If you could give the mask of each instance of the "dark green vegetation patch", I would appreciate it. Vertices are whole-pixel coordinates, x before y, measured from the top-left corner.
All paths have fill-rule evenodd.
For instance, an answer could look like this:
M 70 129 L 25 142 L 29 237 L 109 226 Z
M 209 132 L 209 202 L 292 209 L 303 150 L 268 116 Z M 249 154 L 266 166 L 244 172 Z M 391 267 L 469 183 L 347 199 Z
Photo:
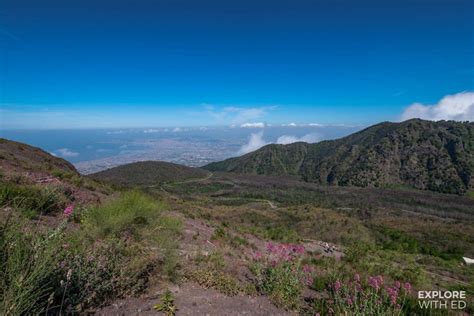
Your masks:
M 440 121 L 436 122 L 415 119 L 399 123 L 391 123 L 387 122 L 375 125 L 346 137 L 337 140 L 323 141 L 315 144 L 297 143 L 286 145 L 269 145 L 246 155 L 207 165 L 205 169 L 212 171 L 222 171 L 252 174 L 281 176 L 282 175 L 295 175 L 306 181 L 332 185 L 370 187 L 403 186 L 440 192 L 462 194 L 474 186 L 471 180 L 474 169 L 474 123 L 468 122 Z

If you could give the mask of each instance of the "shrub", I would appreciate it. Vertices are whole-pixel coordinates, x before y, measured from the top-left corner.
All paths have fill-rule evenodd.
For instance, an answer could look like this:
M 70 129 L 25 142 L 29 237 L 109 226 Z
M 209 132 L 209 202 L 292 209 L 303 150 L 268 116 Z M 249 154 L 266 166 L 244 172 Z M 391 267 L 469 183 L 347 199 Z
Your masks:
M 0 315 L 11 315 L 37 314 L 62 311 L 69 313 L 73 311 L 80 311 L 85 307 L 97 305 L 113 297 L 120 297 L 126 294 L 138 293 L 146 287 L 147 277 L 148 272 L 153 268 L 154 261 L 147 257 L 143 249 L 137 245 L 129 245 L 119 240 L 110 240 L 92 245 L 84 245 L 82 241 L 64 233 L 65 222 L 55 229 L 46 232 L 20 229 L 25 223 L 8 221 L 0 227 Z
M 214 230 L 213 236 L 212 234 L 211 239 L 214 240 L 221 240 L 225 242 L 231 246 L 235 248 L 237 248 L 241 246 L 248 246 L 249 242 L 244 238 L 240 236 L 234 234 L 228 231 L 228 229 L 223 225 L 218 227 Z
M 126 233 L 130 234 L 138 239 L 140 228 L 151 225 L 159 220 L 161 211 L 163 209 L 163 205 L 137 191 L 133 191 L 125 193 L 118 198 L 105 204 L 93 207 L 84 212 L 83 217 L 83 224 L 89 235 L 96 238 L 103 238 L 109 236 L 119 237 Z
M 21 185 L 9 183 L 0 184 L 0 206 L 8 206 L 19 210 L 30 217 L 38 215 L 45 215 L 61 209 L 66 205 L 66 198 L 61 193 L 58 187 L 48 186 L 44 187 L 28 185 Z
M 157 204 L 138 193 L 129 193 L 103 206 L 86 211 L 85 223 L 79 230 L 66 230 L 68 220 L 74 217 L 77 210 L 71 206 L 65 209 L 62 215 L 64 219 L 56 228 L 47 230 L 42 227 L 31 227 L 28 222 L 13 222 L 9 220 L 0 227 L 0 315 L 47 314 L 71 314 L 82 311 L 88 307 L 100 305 L 112 298 L 117 298 L 138 293 L 146 288 L 150 272 L 160 265 L 165 273 L 175 273 L 177 241 L 181 222 L 177 219 L 160 216 L 156 211 Z M 151 245 L 120 235 L 127 223 L 132 227 L 137 226 L 141 237 L 147 236 L 146 241 Z M 118 214 L 117 224 L 125 225 L 105 235 L 106 228 L 113 224 L 102 214 L 98 214 L 99 210 L 107 210 L 109 215 Z M 103 239 L 89 238 L 89 230 L 93 233 L 92 237 L 103 235 Z M 136 223 L 136 218 L 143 215 L 143 219 Z
M 295 310 L 300 307 L 300 296 L 304 287 L 308 284 L 313 283 L 313 278 L 314 272 L 311 267 L 301 264 L 305 251 L 304 246 L 288 244 L 278 244 L 268 243 L 266 255 L 256 251 L 254 257 L 254 262 L 251 269 L 256 278 L 256 286 L 258 290 L 269 295 L 272 300 L 278 305 L 288 309 Z
M 179 246 L 179 239 L 182 227 L 182 223 L 180 219 L 168 216 L 162 216 L 154 220 L 155 225 L 141 231 L 141 235 L 144 242 L 152 248 L 155 249 L 156 254 L 158 256 L 161 263 L 161 270 L 172 282 L 178 277 L 177 273 L 178 257 L 177 250 Z
M 161 266 L 163 273 L 172 280 L 176 279 L 177 254 L 178 242 L 182 224 L 180 219 L 162 215 L 164 204 L 157 201 L 138 191 L 126 192 L 116 199 L 102 205 L 93 207 L 83 211 L 82 221 L 84 230 L 85 237 L 94 240 L 98 238 L 123 238 L 127 239 L 131 238 L 135 241 L 140 241 L 151 248 L 155 251 L 154 255 L 162 262 Z
M 206 256 L 201 254 L 198 255 L 195 260 L 198 266 L 197 269 L 190 271 L 187 275 L 188 278 L 193 281 L 206 288 L 213 288 L 222 293 L 229 296 L 233 296 L 245 291 L 245 290 L 237 280 L 232 276 L 224 272 L 225 262 L 223 255 L 219 252 L 215 252 Z
M 61 255 L 60 240 L 57 235 L 52 234 L 51 236 L 44 234 L 29 232 L 22 229 L 22 223 L 14 223 L 8 220 L 0 227 L 0 314 L 8 315 L 38 314 L 47 310 L 48 304 L 48 297 L 54 293 L 56 287 L 60 287 L 59 282 L 60 274 L 56 268 L 58 259 Z
M 137 244 L 131 244 L 119 239 L 112 239 L 84 247 L 80 245 L 81 239 L 76 239 L 64 244 L 64 253 L 56 267 L 64 275 L 70 275 L 64 279 L 66 283 L 56 295 L 61 298 L 61 304 L 69 311 L 80 311 L 89 306 L 97 306 L 111 298 L 121 297 L 139 293 L 146 288 L 148 281 L 148 275 L 157 263 L 146 251 L 143 247 Z
M 218 271 L 210 269 L 199 268 L 189 273 L 189 278 L 200 285 L 206 288 L 213 288 L 222 293 L 229 296 L 233 296 L 243 292 L 243 289 L 235 278 L 228 274 L 222 271 Z
M 318 313 L 332 315 L 348 314 L 353 315 L 401 315 L 408 295 L 411 290 L 411 284 L 396 281 L 392 284 L 387 284 L 382 276 L 368 277 L 366 281 L 362 281 L 358 273 L 351 280 L 344 282 L 337 280 L 330 286 L 328 300 L 321 300 L 316 302 L 316 308 Z

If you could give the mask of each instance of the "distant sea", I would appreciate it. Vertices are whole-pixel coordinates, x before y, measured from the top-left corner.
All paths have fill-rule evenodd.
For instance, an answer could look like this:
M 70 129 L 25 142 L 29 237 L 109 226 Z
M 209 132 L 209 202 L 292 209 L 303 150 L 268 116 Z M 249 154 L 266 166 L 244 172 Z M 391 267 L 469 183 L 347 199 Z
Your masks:
M 266 128 L 197 127 L 102 129 L 48 130 L 0 130 L 0 137 L 25 143 L 42 149 L 54 155 L 65 159 L 71 162 L 83 173 L 91 173 L 129 162 L 148 160 L 160 160 L 178 163 L 191 166 L 201 166 L 211 162 L 239 155 L 269 143 L 290 143 L 296 141 L 314 142 L 342 137 L 363 128 L 358 126 L 271 126 Z

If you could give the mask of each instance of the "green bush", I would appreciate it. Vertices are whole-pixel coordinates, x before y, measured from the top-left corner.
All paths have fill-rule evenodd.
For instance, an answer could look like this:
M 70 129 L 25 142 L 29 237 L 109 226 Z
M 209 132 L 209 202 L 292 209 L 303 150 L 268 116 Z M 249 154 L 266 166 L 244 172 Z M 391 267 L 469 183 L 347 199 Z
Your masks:
M 221 240 L 225 242 L 231 246 L 235 248 L 237 248 L 241 246 L 247 246 L 250 244 L 249 243 L 246 239 L 242 237 L 229 232 L 228 228 L 223 225 L 218 227 L 214 230 L 213 236 L 212 234 L 211 239 L 214 240 Z
M 70 310 L 80 311 L 89 306 L 97 306 L 111 298 L 115 298 L 139 293 L 146 288 L 148 281 L 148 276 L 158 263 L 140 244 L 131 244 L 119 239 L 112 238 L 100 243 L 84 246 L 80 245 L 82 239 L 72 240 L 63 246 L 67 247 L 59 263 L 59 267 L 66 276 L 70 270 L 70 277 L 66 279 L 66 285 L 60 293 L 62 304 Z
M 90 236 L 94 238 L 103 238 L 109 236 L 119 237 L 127 233 L 136 238 L 140 238 L 140 232 L 141 228 L 155 224 L 159 221 L 161 212 L 164 205 L 152 199 L 137 191 L 123 193 L 120 197 L 102 205 L 91 208 L 84 212 L 82 220 L 85 229 Z
M 119 197 L 107 203 L 84 210 L 81 220 L 85 237 L 92 241 L 96 239 L 119 238 L 127 238 L 131 237 L 134 241 L 141 241 L 144 245 L 157 250 L 155 255 L 162 262 L 161 266 L 162 272 L 172 280 L 176 278 L 177 254 L 178 242 L 182 224 L 180 219 L 161 215 L 165 205 L 138 191 L 131 191 L 124 193 Z
M 39 314 L 48 308 L 48 297 L 54 294 L 55 288 L 60 287 L 61 272 L 57 270 L 57 264 L 61 254 L 60 239 L 56 236 L 29 232 L 22 229 L 21 223 L 15 223 L 8 221 L 0 227 L 0 314 L 7 315 Z
M 50 186 L 43 186 L 21 185 L 9 183 L 4 183 L 0 185 L 0 206 L 6 206 L 14 208 L 29 216 L 44 215 L 63 209 L 66 204 L 66 199 L 64 195 L 62 195 L 58 187 Z
M 256 287 L 259 291 L 268 295 L 275 304 L 289 310 L 296 310 L 300 309 L 302 299 L 301 295 L 305 286 L 314 282 L 314 272 L 312 268 L 307 265 L 303 265 L 305 251 L 304 247 L 300 245 L 284 244 L 275 244 L 269 243 L 265 255 L 257 251 L 254 256 L 254 261 L 250 268 L 255 276 Z
M 191 280 L 206 288 L 213 288 L 222 293 L 229 296 L 233 296 L 245 291 L 237 279 L 225 272 L 225 261 L 222 253 L 218 252 L 214 252 L 207 256 L 199 254 L 196 258 L 196 264 L 198 265 L 197 269 L 189 272 L 187 277 Z
M 177 242 L 182 222 L 175 218 L 161 216 L 159 211 L 160 205 L 139 193 L 132 191 L 102 206 L 87 210 L 83 225 L 78 230 L 69 230 L 67 219 L 52 229 L 31 225 L 28 221 L 10 220 L 0 225 L 0 315 L 67 314 L 79 313 L 89 307 L 97 306 L 109 300 L 139 293 L 146 288 L 150 273 L 159 267 L 168 277 L 176 273 L 176 258 Z M 139 241 L 121 234 L 131 229 L 143 238 Z M 111 225 L 118 224 L 116 229 Z M 89 232 L 93 234 L 90 239 Z

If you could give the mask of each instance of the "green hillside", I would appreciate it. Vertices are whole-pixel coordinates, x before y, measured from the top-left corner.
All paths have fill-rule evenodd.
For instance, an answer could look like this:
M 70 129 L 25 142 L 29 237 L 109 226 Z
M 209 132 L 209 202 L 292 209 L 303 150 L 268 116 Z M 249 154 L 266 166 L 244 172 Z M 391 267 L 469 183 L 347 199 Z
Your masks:
M 120 185 L 131 186 L 146 186 L 159 184 L 164 182 L 183 181 L 190 179 L 202 178 L 209 174 L 204 170 L 161 161 L 146 161 L 144 162 L 139 162 L 123 165 L 89 175 L 94 179 L 105 181 Z
M 38 172 L 40 171 L 47 172 L 55 170 L 77 174 L 78 173 L 74 166 L 69 162 L 59 157 L 55 157 L 41 149 L 36 147 L 2 138 L 0 138 L 0 170 L 9 173 L 13 171 L 34 172 Z
M 415 119 L 399 123 L 384 122 L 370 127 L 361 131 L 340 139 L 313 144 L 297 143 L 286 145 L 268 145 L 256 151 L 243 156 L 207 165 L 203 168 L 212 171 L 223 171 L 252 174 L 275 175 L 296 175 L 309 182 L 324 184 L 348 186 L 407 186 L 419 189 L 461 194 L 473 187 L 471 179 L 474 168 L 474 123 L 466 122 L 443 121 L 435 122 Z

